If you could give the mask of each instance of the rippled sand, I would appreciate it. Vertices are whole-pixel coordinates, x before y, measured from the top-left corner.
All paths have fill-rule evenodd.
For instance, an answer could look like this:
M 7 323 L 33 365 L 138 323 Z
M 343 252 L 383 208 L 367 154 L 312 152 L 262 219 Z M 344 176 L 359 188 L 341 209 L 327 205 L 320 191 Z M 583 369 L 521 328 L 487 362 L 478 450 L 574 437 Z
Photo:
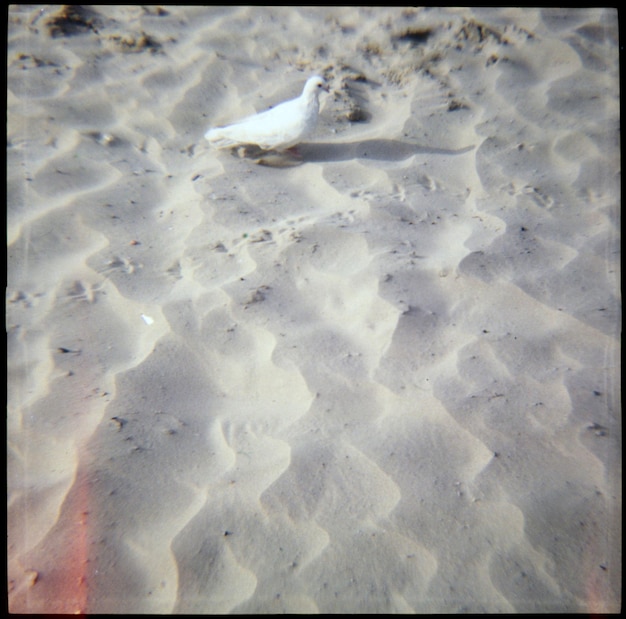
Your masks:
M 615 612 L 621 608 L 620 183 L 617 11 L 605 9 L 469 9 L 119 6 L 73 9 L 15 4 L 9 9 L 7 121 L 8 341 L 8 558 L 10 611 L 17 613 L 298 613 Z M 207 128 L 254 112 L 296 95 L 314 71 L 331 82 L 315 139 L 300 147 L 300 161 L 212 151 L 202 137 Z

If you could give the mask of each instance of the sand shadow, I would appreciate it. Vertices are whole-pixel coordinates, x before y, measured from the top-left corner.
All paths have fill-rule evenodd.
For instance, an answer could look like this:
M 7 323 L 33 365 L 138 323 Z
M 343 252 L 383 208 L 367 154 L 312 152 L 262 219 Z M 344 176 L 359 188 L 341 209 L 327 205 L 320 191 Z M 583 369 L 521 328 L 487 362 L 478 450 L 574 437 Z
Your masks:
M 401 161 L 417 154 L 446 155 L 459 155 L 474 149 L 474 145 L 455 150 L 435 148 L 398 140 L 371 139 L 362 141 L 345 143 L 304 143 L 298 146 L 302 162 L 321 162 L 344 161 L 354 159 L 365 159 L 385 161 Z

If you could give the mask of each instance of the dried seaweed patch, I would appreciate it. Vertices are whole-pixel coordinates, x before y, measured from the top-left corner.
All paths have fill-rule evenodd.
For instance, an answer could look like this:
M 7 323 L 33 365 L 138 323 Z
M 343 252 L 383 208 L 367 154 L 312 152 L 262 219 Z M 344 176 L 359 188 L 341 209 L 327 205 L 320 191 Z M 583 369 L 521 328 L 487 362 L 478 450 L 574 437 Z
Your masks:
M 92 9 L 79 5 L 64 5 L 59 11 L 48 20 L 47 24 L 51 37 L 74 36 L 87 33 L 91 31 L 97 33 L 97 29 L 100 19 L 99 14 Z

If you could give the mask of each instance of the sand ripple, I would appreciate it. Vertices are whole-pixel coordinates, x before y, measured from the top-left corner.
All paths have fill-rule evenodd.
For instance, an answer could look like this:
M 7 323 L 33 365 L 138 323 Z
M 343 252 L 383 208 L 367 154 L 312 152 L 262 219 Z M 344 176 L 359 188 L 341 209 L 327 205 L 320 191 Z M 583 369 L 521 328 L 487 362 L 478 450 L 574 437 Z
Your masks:
M 10 6 L 7 65 L 8 379 L 8 555 L 10 608 L 16 613 L 288 613 L 615 612 L 620 606 L 621 427 L 619 417 L 619 104 L 617 14 L 609 9 L 431 9 L 364 7 L 43 7 Z M 216 154 L 201 139 L 207 128 L 293 97 L 311 72 L 325 73 L 332 83 L 315 142 L 302 145 L 300 162 Z

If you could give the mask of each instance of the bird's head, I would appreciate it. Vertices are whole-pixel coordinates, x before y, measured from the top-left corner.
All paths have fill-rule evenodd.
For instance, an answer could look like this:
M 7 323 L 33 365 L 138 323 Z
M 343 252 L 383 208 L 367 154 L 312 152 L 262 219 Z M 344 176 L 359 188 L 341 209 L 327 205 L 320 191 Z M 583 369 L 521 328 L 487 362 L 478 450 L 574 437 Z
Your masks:
M 329 92 L 329 87 L 325 79 L 318 75 L 314 75 L 307 80 L 304 90 L 305 92 L 313 94 L 314 93 L 318 93 L 321 91 Z

